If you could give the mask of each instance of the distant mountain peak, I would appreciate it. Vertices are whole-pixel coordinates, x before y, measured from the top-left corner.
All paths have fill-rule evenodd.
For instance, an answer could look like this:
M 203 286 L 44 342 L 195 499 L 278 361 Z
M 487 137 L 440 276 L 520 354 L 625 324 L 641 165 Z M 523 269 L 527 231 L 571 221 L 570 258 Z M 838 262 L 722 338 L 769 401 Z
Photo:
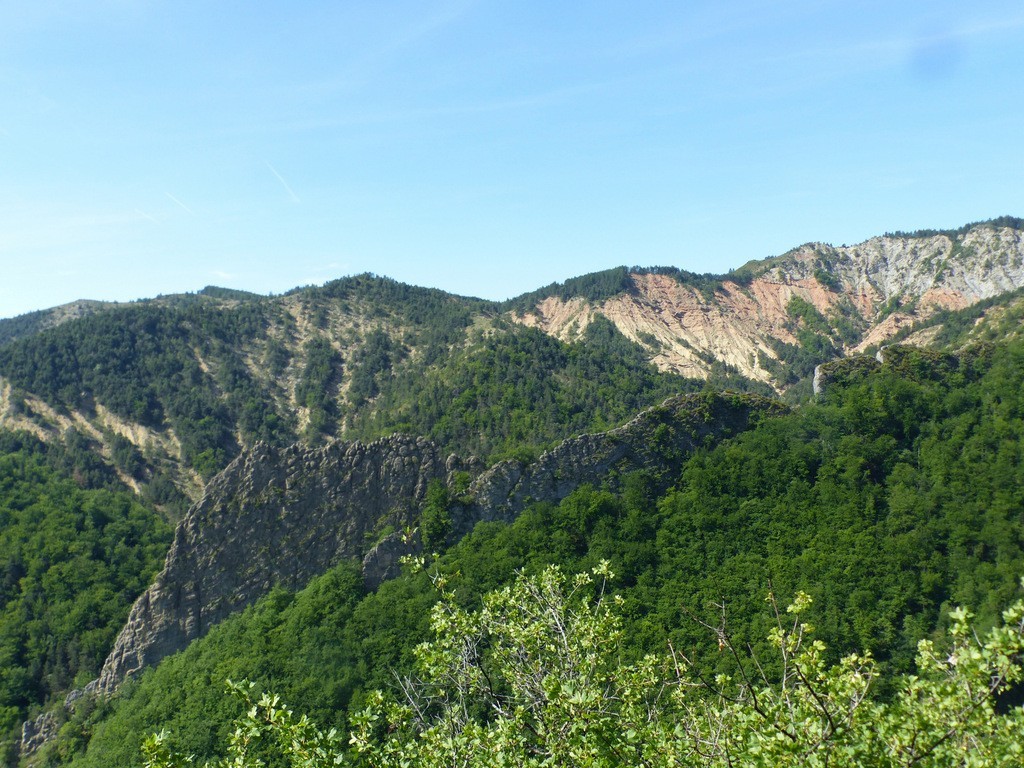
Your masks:
M 905 327 L 940 310 L 959 309 L 1024 286 L 1024 234 L 1021 219 L 1006 217 L 953 230 L 879 236 L 849 247 L 809 242 L 777 257 L 749 263 L 727 276 L 696 275 L 669 268 L 612 270 L 578 278 L 538 295 L 532 306 L 513 310 L 514 319 L 568 341 L 578 338 L 595 316 L 605 315 L 629 338 L 645 347 L 658 367 L 688 376 L 711 377 L 717 369 L 731 370 L 780 389 L 811 372 L 814 355 L 819 361 L 882 343 Z M 586 289 L 573 293 L 575 285 Z M 612 291 L 617 282 L 623 290 Z

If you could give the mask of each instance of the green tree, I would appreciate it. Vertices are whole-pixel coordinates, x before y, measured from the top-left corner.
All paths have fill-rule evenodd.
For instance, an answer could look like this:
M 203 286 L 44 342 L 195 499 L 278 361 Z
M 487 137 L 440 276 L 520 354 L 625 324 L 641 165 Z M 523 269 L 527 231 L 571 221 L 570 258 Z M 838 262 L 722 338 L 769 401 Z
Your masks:
M 420 521 L 420 534 L 423 546 L 427 549 L 443 546 L 452 526 L 452 520 L 449 508 L 452 503 L 451 495 L 443 481 L 435 479 L 429 482 Z
M 965 610 L 951 613 L 950 646 L 941 650 L 926 640 L 919 646 L 917 674 L 895 680 L 896 695 L 884 701 L 871 697 L 878 671 L 869 655 L 850 655 L 833 665 L 826 662 L 826 649 L 801 617 L 812 601 L 802 592 L 785 612 L 776 610 L 771 638 L 782 674 L 773 680 L 767 674 L 707 677 L 680 652 L 625 665 L 618 655 L 621 632 L 617 599 L 606 594 L 607 563 L 571 578 L 554 566 L 487 595 L 479 611 L 461 609 L 443 579 L 437 582 L 443 597 L 431 614 L 436 639 L 417 648 L 417 675 L 401 679 L 398 698 L 372 693 L 348 737 L 320 729 L 269 694 L 254 698 L 251 685 L 231 685 L 246 704 L 220 766 L 258 766 L 275 754 L 296 766 L 533 766 L 825 766 L 833 765 L 961 767 L 1019 765 L 1024 754 L 1024 708 L 997 707 L 997 696 L 1020 681 L 1024 641 L 1024 600 L 1004 612 L 1003 624 L 978 637 Z M 148 739 L 144 749 L 146 768 L 176 768 L 191 761 L 171 751 L 165 732 Z M 721 652 L 740 656 L 725 626 L 705 625 L 718 635 Z

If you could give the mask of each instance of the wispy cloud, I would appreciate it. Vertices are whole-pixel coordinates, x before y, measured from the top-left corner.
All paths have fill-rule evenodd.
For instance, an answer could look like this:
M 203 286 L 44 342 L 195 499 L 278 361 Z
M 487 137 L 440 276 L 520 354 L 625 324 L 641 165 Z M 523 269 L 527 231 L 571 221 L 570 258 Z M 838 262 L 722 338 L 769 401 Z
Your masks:
M 411 45 L 418 41 L 451 24 L 469 11 L 477 3 L 472 0 L 456 0 L 444 4 L 434 13 L 401 30 L 391 42 L 380 51 L 381 57 L 386 57 Z
M 158 219 L 136 207 L 135 211 L 138 215 L 154 223 L 160 224 Z
M 278 180 L 295 203 L 301 203 L 301 199 L 297 196 L 289 184 L 273 166 L 268 161 L 266 164 L 268 168 Z
M 578 100 L 599 95 L 628 85 L 630 78 L 622 77 L 575 84 L 559 88 L 532 91 L 501 98 L 449 103 L 436 106 L 424 106 L 328 115 L 303 119 L 232 126 L 207 134 L 218 138 L 244 135 L 283 134 L 339 128 L 374 126 L 407 126 L 423 120 L 508 112 L 508 113 L 561 107 Z M 281 181 L 285 183 L 269 163 L 269 167 Z M 421 125 L 415 130 L 423 130 Z
M 968 37 L 973 37 L 1015 30 L 1024 27 L 1024 16 L 1018 16 L 1014 17 L 1003 17 L 979 21 L 956 30 L 957 34 Z
M 193 211 L 190 207 L 186 205 L 179 199 L 170 193 L 165 191 L 165 195 L 173 202 L 190 214 L 195 215 L 195 211 Z

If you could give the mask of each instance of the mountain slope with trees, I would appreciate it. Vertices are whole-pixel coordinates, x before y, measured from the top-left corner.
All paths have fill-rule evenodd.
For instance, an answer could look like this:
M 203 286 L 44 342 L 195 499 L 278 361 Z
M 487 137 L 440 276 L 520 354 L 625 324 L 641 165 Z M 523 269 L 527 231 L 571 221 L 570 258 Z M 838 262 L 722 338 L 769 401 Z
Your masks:
M 0 347 L 0 426 L 30 431 L 48 442 L 60 441 L 72 428 L 88 440 L 124 482 L 175 519 L 199 496 L 208 481 L 246 446 L 262 440 L 280 446 L 299 440 L 312 444 L 335 437 L 371 439 L 403 430 L 435 439 L 447 449 L 489 460 L 518 451 L 539 452 L 571 434 L 608 428 L 675 392 L 700 390 L 703 382 L 656 371 L 638 349 L 608 324 L 596 324 L 578 343 L 568 344 L 503 320 L 488 304 L 364 275 L 280 298 L 228 303 L 213 299 L 172 306 L 149 304 L 110 309 Z
M 313 768 L 342 765 L 394 767 L 459 765 L 498 768 L 528 765 L 605 766 L 817 766 L 840 765 L 943 768 L 1008 765 L 1021 761 L 1024 708 L 999 701 L 1021 678 L 1024 647 L 1024 599 L 1005 610 L 1002 625 L 978 636 L 965 609 L 954 611 L 948 641 L 919 645 L 915 673 L 885 680 L 898 693 L 883 701 L 873 695 L 879 672 L 869 654 L 852 654 L 831 666 L 825 659 L 827 649 L 803 620 L 812 599 L 799 591 L 784 613 L 772 597 L 776 624 L 769 636 L 780 671 L 777 682 L 766 674 L 705 677 L 683 653 L 652 655 L 630 665 L 618 655 L 624 640 L 617 599 L 606 590 L 612 573 L 604 561 L 588 572 L 569 578 L 555 566 L 485 596 L 480 610 L 465 610 L 438 578 L 443 598 L 430 614 L 434 638 L 415 649 L 415 676 L 404 677 L 401 694 L 372 693 L 347 737 L 334 729 L 324 731 L 270 694 L 254 695 L 252 682 L 230 685 L 245 711 L 237 717 L 224 765 L 258 764 L 283 758 Z M 142 745 L 148 768 L 183 768 L 194 760 L 173 750 L 174 737 L 163 730 Z M 721 649 L 735 658 L 751 659 L 722 628 L 717 630 Z
M 1005 217 L 952 231 L 886 235 L 856 246 L 808 245 L 721 276 L 691 274 L 674 268 L 619 268 L 570 280 L 501 304 L 410 286 L 370 275 L 355 276 L 269 298 L 220 288 L 123 305 L 86 302 L 0 322 L 0 428 L 26 430 L 49 442 L 59 441 L 73 427 L 125 484 L 176 519 L 241 449 L 260 440 L 280 445 L 299 440 L 314 444 L 333 437 L 371 439 L 402 430 L 429 437 L 453 451 L 476 454 L 486 461 L 522 450 L 535 453 L 578 431 L 605 429 L 677 391 L 694 391 L 705 384 L 764 392 L 803 387 L 817 364 L 876 345 L 927 317 L 987 301 L 1024 284 L 1021 220 Z
M 701 645 L 687 630 L 672 593 L 701 606 L 725 596 L 739 617 L 751 617 L 767 579 L 789 594 L 816 577 L 816 621 L 833 649 L 872 649 L 885 669 L 908 670 L 915 639 L 941 631 L 943 607 L 958 601 L 978 608 L 984 624 L 1014 596 L 1020 549 L 1019 388 L 1022 264 L 1022 221 L 1006 217 L 945 232 L 895 233 L 854 246 L 809 245 L 721 276 L 690 274 L 674 268 L 619 268 L 572 279 L 505 303 L 485 302 L 363 274 L 269 298 L 223 288 L 120 305 L 88 302 L 0 322 L 0 443 L 12 477 L 32 463 L 16 491 L 33 514 L 23 520 L 16 504 L 7 519 L 25 550 L 9 559 L 7 600 L 36 634 L 25 643 L 11 635 L 8 724 L 59 701 L 64 691 L 94 674 L 97 654 L 111 642 L 125 603 L 142 591 L 166 549 L 168 530 L 232 460 L 257 445 L 313 447 L 354 438 L 371 441 L 400 431 L 433 440 L 445 451 L 476 458 L 480 467 L 505 459 L 528 464 L 569 436 L 609 429 L 671 395 L 716 388 L 785 395 L 800 411 L 690 459 L 669 490 L 615 473 L 566 500 L 528 507 L 521 523 L 482 525 L 440 559 L 472 580 L 471 596 L 511 580 L 515 566 L 556 562 L 580 571 L 607 554 L 623 577 L 629 635 L 636 649 L 660 649 L 667 638 Z M 92 593 L 115 593 L 86 629 L 88 653 L 76 645 L 75 632 L 41 607 L 77 600 L 57 576 L 39 589 L 21 571 L 37 546 L 52 564 L 66 558 L 97 577 L 82 580 L 84 606 Z M 64 740 L 45 759 L 64 763 L 121 716 L 118 703 L 90 699 L 75 709 Z M 346 722 L 348 707 L 381 679 L 369 650 L 357 662 L 344 654 L 357 670 L 330 703 L 300 696 L 296 703 L 330 721 Z M 426 625 L 411 621 L 371 644 L 383 664 L 399 668 Z M 458 490 L 429 497 L 431 544 L 445 543 L 447 505 L 461 497 Z M 434 599 L 423 582 L 399 580 L 391 589 L 406 590 L 415 608 L 390 607 L 399 617 Z M 809 405 L 811 372 L 824 363 L 826 386 L 819 402 Z M 337 598 L 356 611 L 378 599 L 358 592 Z M 40 543 L 74 528 L 64 555 Z M 764 627 L 742 618 L 739 631 L 755 645 Z M 894 339 L 922 348 L 882 348 L 881 363 L 864 356 Z M 274 690 L 294 691 L 287 674 Z M 201 717 L 179 701 L 182 717 Z
M 170 526 L 126 491 L 81 489 L 75 481 L 46 464 L 45 448 L 28 438 L 6 438 L 0 461 L 0 732 L 7 733 L 37 707 L 58 702 L 69 689 L 95 678 L 136 596 L 155 575 L 171 538 Z
M 512 523 L 484 523 L 442 555 L 433 565 L 458 590 L 460 605 L 473 605 L 482 595 L 512 581 L 519 568 L 535 575 L 550 563 L 578 573 L 607 560 L 618 575 L 627 662 L 671 647 L 687 654 L 707 674 L 740 674 L 735 661 L 718 650 L 718 636 L 693 617 L 718 628 L 724 604 L 731 641 L 769 660 L 772 619 L 763 599 L 804 591 L 814 599 L 806 615 L 830 650 L 828 664 L 852 651 L 871 651 L 882 676 L 875 693 L 885 701 L 892 674 L 912 672 L 918 640 L 943 637 L 954 605 L 971 606 L 981 631 L 997 622 L 1000 610 L 1020 597 L 1024 557 L 1024 345 L 1019 342 L 968 349 L 955 356 L 907 348 L 872 371 L 850 363 L 818 402 L 769 420 L 688 460 L 669 491 L 657 493 L 644 473 L 623 477 L 619 490 L 583 487 L 558 504 L 534 504 Z M 231 619 L 97 708 L 76 711 L 51 750 L 63 760 L 89 743 L 76 765 L 131 765 L 146 734 L 168 726 L 184 751 L 206 756 L 224 742 L 236 709 L 221 687 L 221 678 L 249 678 L 327 726 L 349 728 L 373 688 L 392 688 L 396 673 L 411 671 L 416 645 L 428 637 L 428 608 L 439 596 L 425 573 L 409 573 L 368 594 L 351 566 L 344 564 L 295 595 L 279 590 L 238 618 Z M 780 670 L 768 663 L 763 670 L 772 679 Z

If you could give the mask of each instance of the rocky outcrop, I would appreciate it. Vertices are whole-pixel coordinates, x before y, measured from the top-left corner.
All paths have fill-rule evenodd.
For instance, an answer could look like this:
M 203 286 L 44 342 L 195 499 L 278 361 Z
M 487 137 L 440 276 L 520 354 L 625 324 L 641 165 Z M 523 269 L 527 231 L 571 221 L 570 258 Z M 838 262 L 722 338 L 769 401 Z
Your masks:
M 296 445 L 280 450 L 261 444 L 246 452 L 211 482 L 203 499 L 193 507 L 179 525 L 163 570 L 136 603 L 91 691 L 109 695 L 129 675 L 181 649 L 222 620 L 256 601 L 276 584 L 295 590 L 344 559 L 362 558 L 366 582 L 372 587 L 396 573 L 399 557 L 417 549 L 417 538 L 411 534 L 429 483 L 435 479 L 451 484 L 457 472 L 478 471 L 472 462 L 442 456 L 437 446 L 427 440 L 397 435 L 368 444 L 338 442 L 317 449 Z M 603 483 L 614 474 L 646 469 L 667 484 L 675 479 L 682 462 L 695 448 L 745 429 L 753 418 L 786 410 L 778 403 L 758 396 L 709 393 L 672 398 L 613 431 L 571 438 L 528 465 L 509 460 L 477 475 L 452 511 L 454 540 L 481 520 L 512 520 L 533 501 L 559 501 L 584 483 Z
M 954 376 L 971 377 L 979 375 L 979 371 L 986 370 L 994 346 L 989 342 L 975 342 L 962 347 L 955 353 L 907 344 L 888 345 L 879 349 L 874 356 L 854 355 L 816 366 L 814 377 L 814 395 L 819 396 L 827 395 L 830 389 L 847 387 L 864 382 L 872 375 L 881 370 L 887 370 L 908 381 L 922 381 L 927 380 L 949 382 Z
M 750 264 L 712 284 L 694 285 L 669 274 L 643 272 L 631 274 L 632 289 L 595 303 L 578 297 L 549 296 L 528 312 L 512 315 L 513 319 L 567 341 L 577 340 L 598 314 L 608 318 L 626 336 L 646 348 L 657 367 L 694 378 L 708 378 L 715 365 L 728 365 L 746 377 L 782 386 L 765 360 L 779 360 L 778 344 L 798 345 L 796 320 L 789 311 L 795 297 L 813 306 L 828 321 L 845 327 L 833 340 L 851 354 L 885 342 L 902 328 L 933 314 L 938 309 L 957 309 L 1024 286 L 1024 232 L 1013 227 L 981 224 L 960 232 L 925 236 L 882 236 L 851 246 L 835 247 L 819 243 L 807 244 L 776 258 Z
M 48 711 L 41 714 L 34 719 L 25 721 L 22 726 L 22 731 L 19 746 L 20 754 L 24 756 L 33 754 L 45 743 L 56 736 L 61 724 L 58 712 Z
M 334 443 L 317 449 L 298 444 L 279 450 L 260 443 L 244 453 L 211 482 L 205 494 L 179 524 L 163 569 L 149 589 L 136 601 L 94 688 L 109 694 L 128 675 L 180 649 L 207 632 L 210 627 L 254 602 L 277 584 L 295 590 L 343 559 L 361 558 L 376 532 L 389 525 L 398 529 L 415 523 L 417 506 L 431 480 L 445 477 L 450 465 L 435 444 L 420 438 L 394 436 L 371 443 Z
M 813 384 L 813 395 L 818 396 L 824 396 L 834 386 L 846 386 L 856 381 L 862 380 L 882 367 L 882 359 L 864 355 L 856 355 L 850 357 L 832 361 L 817 366 L 814 371 Z
M 477 522 L 494 520 L 511 521 L 533 501 L 560 501 L 581 485 L 613 483 L 616 476 L 639 470 L 649 470 L 663 488 L 676 480 L 683 462 L 697 448 L 746 430 L 752 418 L 781 413 L 787 409 L 776 401 L 753 395 L 708 393 L 672 397 L 660 405 L 646 410 L 624 426 L 607 432 L 584 435 L 567 440 L 526 466 L 516 461 L 502 462 L 481 475 L 470 485 L 467 496 L 472 500 L 454 510 L 455 537 L 467 533 Z

